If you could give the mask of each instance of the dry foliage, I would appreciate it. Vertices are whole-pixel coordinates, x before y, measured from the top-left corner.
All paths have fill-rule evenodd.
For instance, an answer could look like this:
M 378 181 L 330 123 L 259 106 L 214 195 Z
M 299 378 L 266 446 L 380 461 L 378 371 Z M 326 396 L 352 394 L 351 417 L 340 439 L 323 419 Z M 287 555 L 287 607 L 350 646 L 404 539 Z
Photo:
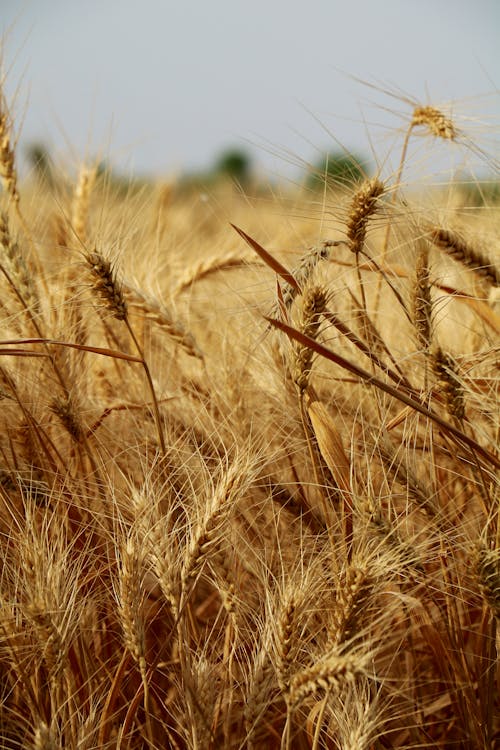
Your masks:
M 500 743 L 499 591 L 499 317 L 487 295 L 499 280 L 498 207 L 448 209 L 444 227 L 437 212 L 414 210 L 398 181 L 368 180 L 349 196 L 332 191 L 333 237 L 317 238 L 317 224 L 309 218 L 283 220 L 283 214 L 307 216 L 313 205 L 303 192 L 254 207 L 225 188 L 214 205 L 225 205 L 220 219 L 193 195 L 177 195 L 173 184 L 160 202 L 154 187 L 122 197 L 84 164 L 73 184 L 17 185 L 11 121 L 2 98 L 0 110 L 0 204 L 1 361 L 0 498 L 1 567 L 0 612 L 0 744 L 2 748 L 79 748 L 275 749 L 494 748 Z M 437 108 L 415 107 L 403 152 L 414 128 L 443 139 L 442 148 L 457 148 L 458 129 Z M 490 236 L 486 254 L 475 250 L 474 234 L 478 226 Z M 452 187 L 436 204 L 451 206 Z M 224 217 L 242 227 L 236 235 Z

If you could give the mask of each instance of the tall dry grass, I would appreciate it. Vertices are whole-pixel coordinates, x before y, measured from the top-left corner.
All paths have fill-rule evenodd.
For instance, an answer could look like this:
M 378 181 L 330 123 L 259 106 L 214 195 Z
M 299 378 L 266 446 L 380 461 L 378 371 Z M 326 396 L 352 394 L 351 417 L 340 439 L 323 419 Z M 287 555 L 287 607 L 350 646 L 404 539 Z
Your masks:
M 456 199 L 456 187 L 435 188 L 435 208 L 422 208 L 401 183 L 408 141 L 420 126 L 444 148 L 457 148 L 458 128 L 438 107 L 414 107 L 395 178 L 368 180 L 350 193 L 329 186 L 332 216 L 326 236 L 319 236 L 312 197 L 304 193 L 247 200 L 227 188 L 207 200 L 146 187 L 123 198 L 85 163 L 72 183 L 59 177 L 51 187 L 17 183 L 11 119 L 2 99 L 0 123 L 2 338 L 0 345 L 0 522 L 2 567 L 0 597 L 0 744 L 2 748 L 123 748 L 258 749 L 495 748 L 500 741 L 499 648 L 500 585 L 499 502 L 499 314 L 490 301 L 499 279 L 498 206 L 469 209 Z

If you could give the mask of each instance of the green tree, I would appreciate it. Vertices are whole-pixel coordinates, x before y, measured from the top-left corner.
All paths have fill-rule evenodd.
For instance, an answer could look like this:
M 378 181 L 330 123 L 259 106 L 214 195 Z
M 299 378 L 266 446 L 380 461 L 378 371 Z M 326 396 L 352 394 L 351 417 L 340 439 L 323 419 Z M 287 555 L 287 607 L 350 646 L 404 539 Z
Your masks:
M 325 180 L 330 184 L 341 187 L 345 187 L 361 181 L 366 176 L 366 172 L 362 164 L 362 160 L 356 155 L 343 152 L 332 152 L 324 155 L 320 161 L 309 171 L 307 182 L 307 186 L 314 189 L 318 189 L 324 185 Z
M 217 176 L 227 177 L 237 182 L 242 183 L 247 182 L 250 176 L 251 168 L 251 160 L 249 156 L 246 152 L 239 149 L 228 149 L 220 155 L 215 164 L 214 171 Z
M 54 181 L 53 168 L 50 154 L 46 146 L 43 144 L 34 142 L 26 147 L 26 157 L 36 177 L 39 181 L 48 185 L 53 185 Z

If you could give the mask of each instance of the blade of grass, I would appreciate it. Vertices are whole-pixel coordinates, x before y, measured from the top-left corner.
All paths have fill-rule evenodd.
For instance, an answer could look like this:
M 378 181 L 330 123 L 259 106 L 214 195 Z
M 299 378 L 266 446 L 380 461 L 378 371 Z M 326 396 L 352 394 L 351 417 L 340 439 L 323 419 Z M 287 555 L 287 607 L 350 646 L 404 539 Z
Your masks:
M 291 286 L 295 289 L 297 293 L 301 292 L 299 285 L 291 273 L 275 258 L 258 243 L 242 230 L 235 225 L 231 223 L 233 228 L 261 258 L 269 267 L 279 275 Z
M 79 350 L 102 355 L 133 362 L 143 363 L 143 360 L 139 357 L 108 348 L 96 347 L 68 342 L 42 338 L 35 338 L 31 339 L 21 339 L 0 341 L 0 346 L 13 345 L 38 344 L 47 345 L 55 345 Z
M 38 352 L 34 351 L 19 349 L 4 349 L 0 348 L 0 355 L 6 355 L 26 357 L 48 357 L 48 355 L 42 352 Z

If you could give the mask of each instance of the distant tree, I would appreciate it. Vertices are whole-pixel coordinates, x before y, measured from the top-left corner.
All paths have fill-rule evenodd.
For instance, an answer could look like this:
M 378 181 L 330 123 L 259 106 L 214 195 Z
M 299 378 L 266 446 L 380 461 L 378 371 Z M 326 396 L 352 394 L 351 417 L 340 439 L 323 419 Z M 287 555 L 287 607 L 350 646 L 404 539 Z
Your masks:
M 463 175 L 457 182 L 457 186 L 459 190 L 463 195 L 464 201 L 467 205 L 476 207 L 487 206 L 500 203 L 500 183 L 494 174 L 490 175 L 484 175 L 478 178 L 472 175 Z
M 40 182 L 44 182 L 49 185 L 52 185 L 54 181 L 53 170 L 51 158 L 47 148 L 44 144 L 38 143 L 31 143 L 26 150 L 26 157 L 35 175 Z
M 223 176 L 228 177 L 240 183 L 244 183 L 249 180 L 251 169 L 251 160 L 249 156 L 246 152 L 239 149 L 228 149 L 220 155 L 215 164 L 214 171 L 217 176 Z
M 340 187 L 348 186 L 360 181 L 365 177 L 365 170 L 362 165 L 362 159 L 355 155 L 343 152 L 328 153 L 310 170 L 307 180 L 307 186 L 315 189 L 324 185 L 325 179 L 329 183 L 337 185 Z

